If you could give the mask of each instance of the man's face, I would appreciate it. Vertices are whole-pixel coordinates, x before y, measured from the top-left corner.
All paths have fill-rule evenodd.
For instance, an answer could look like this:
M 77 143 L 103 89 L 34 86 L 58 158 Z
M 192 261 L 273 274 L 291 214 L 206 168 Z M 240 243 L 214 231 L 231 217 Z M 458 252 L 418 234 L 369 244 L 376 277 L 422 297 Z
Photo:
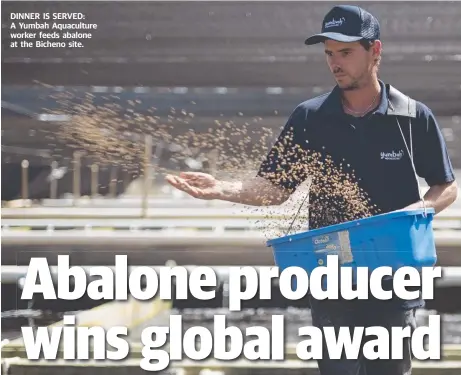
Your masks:
M 368 51 L 358 42 L 345 43 L 332 40 L 325 40 L 325 52 L 328 65 L 339 87 L 344 90 L 354 90 L 360 88 L 369 81 L 372 76 L 374 61 L 376 57 L 376 47 L 371 47 Z

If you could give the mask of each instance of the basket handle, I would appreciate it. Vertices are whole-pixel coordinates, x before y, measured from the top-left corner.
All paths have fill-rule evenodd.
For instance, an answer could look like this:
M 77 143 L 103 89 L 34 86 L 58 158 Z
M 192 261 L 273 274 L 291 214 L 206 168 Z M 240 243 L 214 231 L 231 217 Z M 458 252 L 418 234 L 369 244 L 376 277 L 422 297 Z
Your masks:
M 413 152 L 412 131 L 411 118 L 409 118 L 409 128 L 410 144 L 410 148 L 409 150 L 408 145 L 401 126 L 397 117 L 396 116 L 396 120 L 402 136 L 406 149 L 410 157 L 411 164 L 413 169 L 418 187 L 419 196 L 421 201 L 422 201 L 424 210 L 424 217 L 427 217 L 427 208 L 426 203 L 422 194 L 421 186 L 419 181 L 419 177 L 416 171 L 415 164 L 414 166 Z
M 294 223 L 298 216 L 300 212 L 303 207 L 305 202 L 309 195 L 309 190 L 308 190 L 296 213 L 286 233 L 285 232 L 285 236 L 289 235 L 290 232 Z

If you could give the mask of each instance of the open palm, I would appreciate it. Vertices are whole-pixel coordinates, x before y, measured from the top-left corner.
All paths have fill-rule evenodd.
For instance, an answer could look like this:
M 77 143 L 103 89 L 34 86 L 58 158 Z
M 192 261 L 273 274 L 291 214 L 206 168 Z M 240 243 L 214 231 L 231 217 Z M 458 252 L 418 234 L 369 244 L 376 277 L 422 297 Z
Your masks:
M 190 195 L 196 198 L 205 199 L 215 199 L 219 196 L 220 190 L 218 180 L 209 174 L 198 172 L 181 172 L 179 176 L 169 175 L 166 176 L 166 180 L 174 187 L 189 194 Z

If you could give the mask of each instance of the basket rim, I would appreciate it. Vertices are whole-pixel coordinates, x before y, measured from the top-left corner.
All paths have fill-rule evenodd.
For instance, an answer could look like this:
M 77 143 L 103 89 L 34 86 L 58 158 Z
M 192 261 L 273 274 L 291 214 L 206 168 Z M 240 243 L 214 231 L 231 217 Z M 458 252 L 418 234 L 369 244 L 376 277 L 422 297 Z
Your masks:
M 423 216 L 426 212 L 431 219 L 436 210 L 433 208 L 427 208 L 425 209 L 421 209 L 401 210 L 384 213 L 365 218 L 355 220 L 320 228 L 275 238 L 266 241 L 266 245 L 269 247 L 273 245 L 296 240 L 309 238 L 315 236 L 322 235 L 347 229 L 358 226 L 366 225 L 380 221 L 393 219 L 406 216 Z

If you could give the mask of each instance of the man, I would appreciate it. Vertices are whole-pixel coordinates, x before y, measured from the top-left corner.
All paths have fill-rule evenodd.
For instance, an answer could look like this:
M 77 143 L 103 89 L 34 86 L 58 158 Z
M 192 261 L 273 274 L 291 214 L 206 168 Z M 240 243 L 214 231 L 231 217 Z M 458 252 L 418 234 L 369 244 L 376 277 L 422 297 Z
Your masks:
M 359 7 L 342 5 L 332 8 L 323 20 L 322 32 L 307 39 L 306 44 L 324 43 L 327 63 L 337 84 L 331 92 L 301 103 L 293 112 L 279 138 L 255 177 L 243 182 L 229 182 L 217 180 L 212 175 L 197 173 L 182 173 L 178 176 L 166 176 L 169 183 L 195 197 L 203 199 L 217 199 L 249 205 L 279 205 L 286 201 L 306 177 L 294 174 L 293 164 L 299 162 L 293 154 L 283 163 L 287 135 L 292 142 L 301 148 L 330 155 L 337 165 L 347 167 L 355 177 L 355 181 L 366 193 L 372 205 L 381 213 L 408 208 L 434 208 L 437 214 L 456 201 L 457 187 L 452 167 L 441 131 L 431 110 L 422 103 L 414 100 L 377 78 L 382 49 L 379 24 L 375 17 Z M 405 301 L 395 298 L 390 301 L 367 300 L 341 301 L 316 301 L 311 298 L 313 324 L 317 326 L 354 327 L 358 326 L 415 327 L 415 309 L 423 306 L 423 300 Z M 329 360 L 327 351 L 318 363 L 322 375 L 382 375 L 407 375 L 411 373 L 411 349 L 406 341 L 403 360 L 383 360 L 369 361 L 364 358 L 354 359 Z M 310 198 L 310 211 L 314 211 L 315 220 L 310 220 L 310 228 L 316 228 L 331 224 L 324 213 L 330 210 L 340 210 L 342 204 L 333 199 L 323 199 L 318 195 Z M 425 179 L 430 188 L 421 200 L 417 175 Z M 320 183 L 327 186 L 331 181 L 326 177 Z M 384 282 L 383 289 L 391 288 Z

